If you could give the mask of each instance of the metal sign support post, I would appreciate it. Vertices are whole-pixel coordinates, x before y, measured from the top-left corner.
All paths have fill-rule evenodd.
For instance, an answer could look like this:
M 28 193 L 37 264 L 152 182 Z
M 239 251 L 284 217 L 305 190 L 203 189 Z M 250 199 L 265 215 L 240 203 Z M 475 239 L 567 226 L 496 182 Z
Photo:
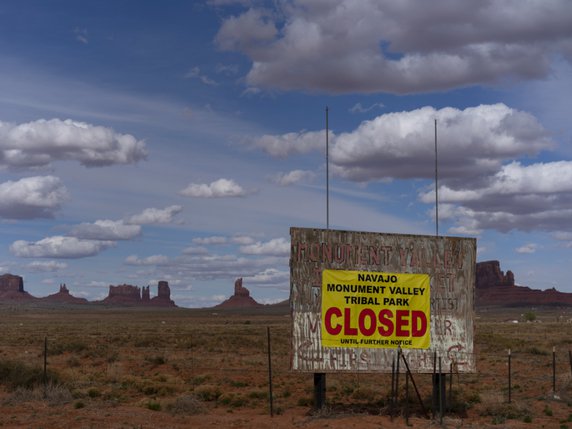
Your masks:
M 314 405 L 316 409 L 320 410 L 325 406 L 326 398 L 326 373 L 314 373 Z

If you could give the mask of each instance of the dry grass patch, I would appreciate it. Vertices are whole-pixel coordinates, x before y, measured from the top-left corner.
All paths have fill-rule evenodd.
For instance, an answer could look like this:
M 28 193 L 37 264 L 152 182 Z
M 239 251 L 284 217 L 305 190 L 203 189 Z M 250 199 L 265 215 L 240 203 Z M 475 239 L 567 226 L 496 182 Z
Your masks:
M 28 402 L 37 401 L 45 401 L 48 405 L 53 406 L 66 404 L 73 401 L 73 396 L 68 388 L 60 384 L 49 383 L 45 386 L 39 386 L 32 388 L 19 387 L 12 391 L 8 397 L 3 401 L 4 405 L 15 405 Z
M 202 402 L 192 395 L 184 395 L 178 397 L 172 402 L 167 405 L 167 411 L 174 415 L 194 415 L 201 414 L 205 413 L 207 409 Z
M 6 389 L 4 413 L 16 413 L 18 405 L 26 397 L 42 396 L 43 375 L 42 368 L 44 338 L 48 337 L 48 371 L 54 386 L 63 385 L 59 400 L 54 387 L 53 403 L 65 403 L 75 400 L 74 405 L 62 408 L 71 421 L 80 415 L 80 409 L 103 409 L 111 415 L 120 407 L 138 407 L 140 412 L 168 419 L 181 416 L 255 413 L 261 415 L 268 412 L 267 326 L 271 331 L 274 407 L 284 414 L 295 412 L 305 414 L 313 405 L 313 374 L 290 372 L 290 318 L 285 314 L 260 315 L 177 309 L 168 310 L 100 309 L 91 307 L 81 310 L 49 310 L 0 312 L 0 322 L 6 328 L 0 331 L 0 382 Z M 537 311 L 535 323 L 506 323 L 507 319 L 522 319 L 516 309 L 509 315 L 500 310 L 496 314 L 486 313 L 477 319 L 475 340 L 478 374 L 454 374 L 448 412 L 468 422 L 480 422 L 484 425 L 532 421 L 536 424 L 555 427 L 572 413 L 572 391 L 568 351 L 571 343 L 568 326 L 556 323 L 554 315 Z M 329 410 L 350 415 L 362 413 L 386 414 L 392 374 L 328 374 L 326 401 Z M 425 407 L 431 408 L 431 374 L 413 374 Z M 509 347 L 512 351 L 512 405 L 507 402 L 507 354 Z M 552 396 L 552 349 L 555 345 L 557 352 L 557 399 Z M 405 401 L 405 376 L 399 375 L 399 410 L 403 413 Z M 413 414 L 419 408 L 413 387 L 409 385 L 409 409 Z M 39 418 L 20 427 L 40 427 Z

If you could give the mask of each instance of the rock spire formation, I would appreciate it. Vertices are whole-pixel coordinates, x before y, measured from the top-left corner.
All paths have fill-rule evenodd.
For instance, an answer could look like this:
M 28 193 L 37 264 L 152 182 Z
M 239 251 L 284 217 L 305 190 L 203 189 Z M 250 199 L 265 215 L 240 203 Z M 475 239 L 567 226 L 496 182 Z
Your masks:
M 64 284 L 60 284 L 59 292 L 40 299 L 44 301 L 59 302 L 63 303 L 76 304 L 84 304 L 88 303 L 87 299 L 75 297 L 71 295 L 66 285 Z
M 248 289 L 242 286 L 242 278 L 238 278 L 235 282 L 234 287 L 234 294 L 229 298 L 214 308 L 249 308 L 262 306 L 262 304 L 258 303 L 251 297 Z

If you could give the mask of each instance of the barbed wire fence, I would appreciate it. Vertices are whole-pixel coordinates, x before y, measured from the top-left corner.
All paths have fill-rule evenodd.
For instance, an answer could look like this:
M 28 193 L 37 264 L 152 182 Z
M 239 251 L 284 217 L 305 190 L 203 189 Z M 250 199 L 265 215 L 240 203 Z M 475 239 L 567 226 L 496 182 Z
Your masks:
M 127 395 L 158 399 L 191 394 L 206 402 L 238 407 L 246 405 L 266 409 L 272 414 L 290 407 L 301 406 L 312 407 L 312 375 L 290 371 L 289 331 L 282 326 L 244 324 L 230 325 L 225 333 L 211 332 L 207 329 L 179 328 L 166 328 L 158 335 L 158 330 L 143 328 L 129 332 L 98 330 L 86 334 L 81 327 L 67 329 L 64 333 L 52 332 L 48 335 L 6 338 L 0 338 L 0 361 L 16 361 L 43 368 L 42 382 L 47 384 L 49 370 L 59 374 L 62 380 L 87 397 L 121 401 Z M 447 397 L 445 412 L 455 412 L 456 395 L 462 394 L 464 402 L 489 400 L 506 403 L 543 397 L 571 401 L 570 390 L 572 375 L 572 350 L 560 345 L 551 348 L 532 346 L 509 349 L 476 351 L 477 373 L 459 373 L 454 367 L 444 368 Z M 332 406 L 348 405 L 387 408 L 396 404 L 415 412 L 415 399 L 408 383 L 412 379 L 419 388 L 421 398 L 431 408 L 433 382 L 430 374 L 412 374 L 412 378 L 400 377 L 398 386 L 394 386 L 391 374 L 333 373 L 328 376 L 328 403 Z M 400 375 L 406 372 L 405 366 L 401 366 Z

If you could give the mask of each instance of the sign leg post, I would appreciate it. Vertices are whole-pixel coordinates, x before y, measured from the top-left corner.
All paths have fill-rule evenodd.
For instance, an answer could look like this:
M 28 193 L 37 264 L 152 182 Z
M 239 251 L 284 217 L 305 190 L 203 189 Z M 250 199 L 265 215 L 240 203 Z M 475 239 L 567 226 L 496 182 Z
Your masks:
M 326 398 L 326 373 L 314 373 L 314 405 L 317 410 L 321 410 L 325 406 Z
M 433 374 L 433 408 L 434 406 L 433 415 L 439 414 L 439 418 L 442 420 L 444 412 L 446 405 L 446 374 L 442 373 L 439 368 L 439 372 Z

